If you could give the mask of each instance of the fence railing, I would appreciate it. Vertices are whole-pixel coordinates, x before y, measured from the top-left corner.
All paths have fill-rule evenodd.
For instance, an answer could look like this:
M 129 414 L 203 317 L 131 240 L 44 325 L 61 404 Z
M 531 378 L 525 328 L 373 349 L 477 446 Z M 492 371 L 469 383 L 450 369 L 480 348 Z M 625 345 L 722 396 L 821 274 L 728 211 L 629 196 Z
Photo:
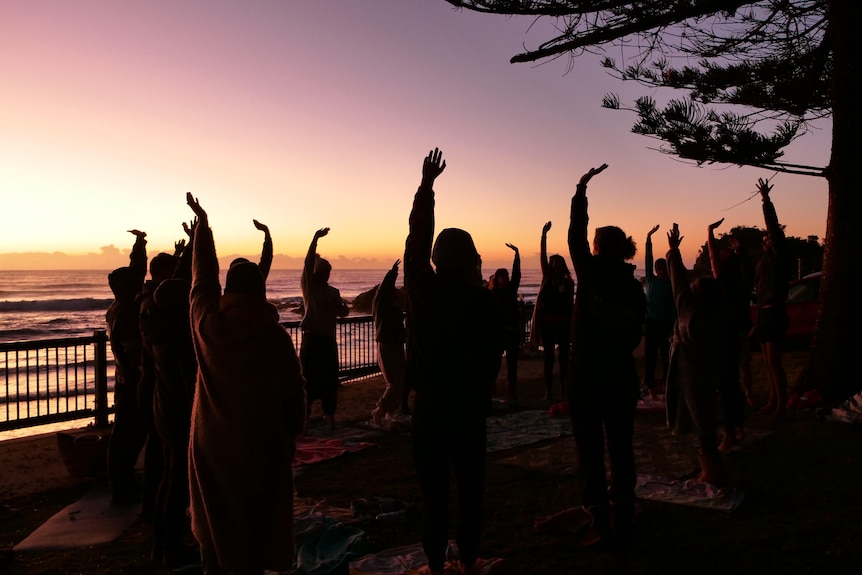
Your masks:
M 95 427 L 107 426 L 109 414 L 113 413 L 113 362 L 106 331 L 95 331 L 92 336 L 6 343 L 0 343 L 0 432 L 62 422 L 92 418 Z M 378 373 L 373 317 L 365 315 L 337 319 L 337 337 L 339 356 L 339 381 L 346 382 L 370 378 Z M 298 353 L 302 336 L 298 320 L 281 322 L 290 334 Z

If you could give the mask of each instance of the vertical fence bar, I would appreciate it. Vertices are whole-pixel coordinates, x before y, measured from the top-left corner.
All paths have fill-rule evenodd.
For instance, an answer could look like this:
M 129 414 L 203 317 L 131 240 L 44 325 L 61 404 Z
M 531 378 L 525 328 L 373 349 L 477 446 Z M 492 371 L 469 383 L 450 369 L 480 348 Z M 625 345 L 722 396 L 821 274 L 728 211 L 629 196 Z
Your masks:
M 95 423 L 96 427 L 106 427 L 108 424 L 108 415 L 109 407 L 107 404 L 108 399 L 107 380 L 107 338 L 105 330 L 98 330 L 94 332 L 94 340 L 95 344 L 94 357 L 95 397 Z

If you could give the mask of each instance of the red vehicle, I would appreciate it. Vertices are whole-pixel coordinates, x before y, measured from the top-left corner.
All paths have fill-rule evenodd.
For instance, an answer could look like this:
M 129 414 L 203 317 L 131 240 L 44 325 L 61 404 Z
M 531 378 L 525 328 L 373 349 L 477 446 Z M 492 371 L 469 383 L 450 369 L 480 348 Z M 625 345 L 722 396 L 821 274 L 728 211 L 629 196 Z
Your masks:
M 822 272 L 815 272 L 790 282 L 786 305 L 788 317 L 788 327 L 786 333 L 788 346 L 808 346 L 813 334 L 817 317 L 818 301 Z M 751 309 L 752 322 L 756 322 L 757 306 L 752 304 Z

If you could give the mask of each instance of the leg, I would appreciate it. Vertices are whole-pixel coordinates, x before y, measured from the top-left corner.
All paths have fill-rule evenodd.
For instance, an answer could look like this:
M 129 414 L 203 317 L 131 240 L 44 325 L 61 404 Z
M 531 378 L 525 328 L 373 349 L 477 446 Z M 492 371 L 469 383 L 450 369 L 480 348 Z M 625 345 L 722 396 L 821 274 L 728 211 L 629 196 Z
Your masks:
M 569 367 L 569 359 L 571 346 L 569 328 L 566 326 L 561 326 L 561 331 L 558 335 L 558 347 L 559 371 L 561 398 L 568 399 L 567 390 L 567 375 Z
M 484 511 L 484 495 L 486 446 L 485 419 L 469 423 L 469 428 L 458 434 L 450 446 L 452 455 L 455 479 L 458 493 L 459 513 L 456 536 L 461 563 L 466 567 L 472 566 L 479 557 L 479 551 Z
M 422 397 L 417 397 L 414 405 L 415 409 L 413 432 L 413 456 L 423 499 L 422 546 L 428 560 L 428 566 L 433 570 L 443 571 L 448 543 L 448 527 L 449 461 L 445 446 L 441 446 L 439 430 L 433 428 L 436 414 L 423 412 Z

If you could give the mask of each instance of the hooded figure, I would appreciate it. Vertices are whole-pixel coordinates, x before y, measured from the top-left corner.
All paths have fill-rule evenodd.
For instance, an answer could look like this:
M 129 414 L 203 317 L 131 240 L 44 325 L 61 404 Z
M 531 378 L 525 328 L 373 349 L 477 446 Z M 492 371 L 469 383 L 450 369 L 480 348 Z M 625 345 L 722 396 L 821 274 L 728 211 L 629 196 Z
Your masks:
M 482 526 L 486 451 L 486 417 L 491 407 L 491 387 L 496 378 L 503 346 L 502 312 L 492 293 L 481 284 L 481 260 L 470 234 L 461 229 L 447 228 L 440 232 L 432 249 L 434 213 L 434 181 L 445 166 L 437 149 L 425 158 L 422 182 L 414 198 L 404 256 L 404 280 L 407 296 L 408 356 L 408 374 L 415 391 L 413 417 L 413 454 L 424 504 L 422 544 L 431 570 L 443 571 L 448 538 L 448 500 L 451 467 L 457 482 L 459 515 L 456 539 L 463 569 L 473 568 L 478 558 Z
M 205 572 L 259 573 L 265 570 L 290 571 L 294 561 L 293 506 L 294 493 L 292 468 L 296 447 L 296 438 L 304 426 L 305 403 L 303 378 L 292 339 L 279 322 L 277 310 L 261 295 L 262 276 L 254 263 L 242 263 L 231 268 L 223 296 L 219 283 L 218 263 L 212 233 L 201 205 L 190 194 L 187 200 L 198 217 L 194 240 L 191 315 L 194 343 L 199 366 L 189 449 L 189 464 L 192 529 L 199 544 Z

